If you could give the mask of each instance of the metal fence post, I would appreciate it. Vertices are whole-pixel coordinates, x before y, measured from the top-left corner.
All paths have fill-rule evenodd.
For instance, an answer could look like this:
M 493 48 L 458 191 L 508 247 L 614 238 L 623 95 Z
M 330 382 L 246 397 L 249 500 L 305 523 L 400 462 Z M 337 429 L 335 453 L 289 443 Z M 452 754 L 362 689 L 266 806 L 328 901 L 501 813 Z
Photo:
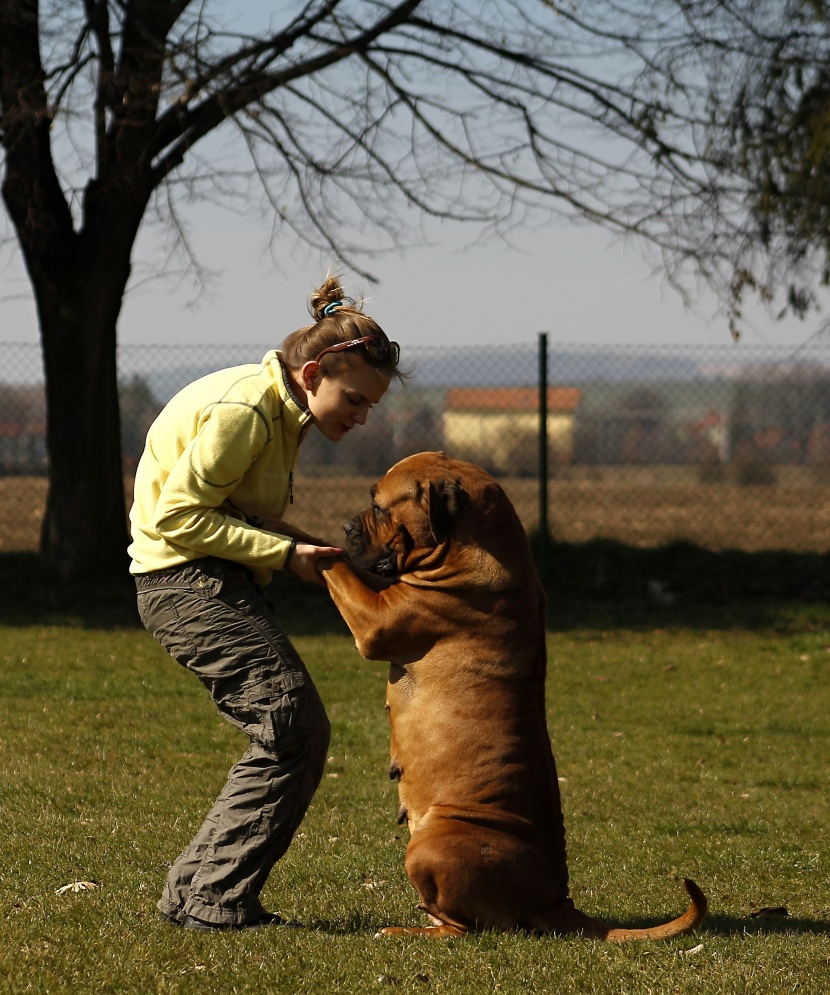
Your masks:
M 538 355 L 539 375 L 539 534 L 540 537 L 537 568 L 543 584 L 547 579 L 549 540 L 548 511 L 548 368 L 547 333 L 542 331 L 539 335 L 539 351 Z

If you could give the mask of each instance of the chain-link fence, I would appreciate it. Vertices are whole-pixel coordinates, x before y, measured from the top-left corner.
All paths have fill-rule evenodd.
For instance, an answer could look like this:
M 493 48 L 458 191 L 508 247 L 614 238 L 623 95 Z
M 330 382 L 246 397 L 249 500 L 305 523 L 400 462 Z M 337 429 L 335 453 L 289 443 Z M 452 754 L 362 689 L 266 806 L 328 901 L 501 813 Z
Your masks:
M 499 346 L 410 348 L 403 361 L 411 376 L 404 386 L 395 384 L 365 425 L 336 446 L 312 431 L 301 452 L 291 519 L 310 532 L 338 541 L 342 522 L 366 505 L 369 485 L 397 459 L 414 452 L 436 449 L 476 462 L 498 476 L 531 533 L 540 522 L 539 463 L 548 463 L 547 520 L 554 539 L 578 544 L 601 536 L 635 546 L 656 546 L 682 539 L 708 549 L 830 551 L 830 348 L 817 346 L 786 352 L 769 349 L 551 346 L 548 350 L 547 461 L 540 460 L 539 343 L 533 341 Z M 40 349 L 35 345 L 0 345 L 0 551 L 36 549 L 46 493 L 47 456 Z M 269 346 L 148 346 L 122 346 L 119 351 L 125 477 L 128 491 L 147 427 L 161 406 L 184 384 L 214 369 L 259 360 Z

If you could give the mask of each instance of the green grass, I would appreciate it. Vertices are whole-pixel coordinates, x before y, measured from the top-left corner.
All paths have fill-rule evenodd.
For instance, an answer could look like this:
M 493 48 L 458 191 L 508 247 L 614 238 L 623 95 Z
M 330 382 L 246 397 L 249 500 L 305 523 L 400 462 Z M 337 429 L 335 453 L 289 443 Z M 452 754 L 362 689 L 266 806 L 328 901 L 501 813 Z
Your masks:
M 699 934 L 663 944 L 604 945 L 572 938 L 488 934 L 449 942 L 373 937 L 382 924 L 423 922 L 402 869 L 407 832 L 396 826 L 397 796 L 388 778 L 383 666 L 361 660 L 324 601 L 285 595 L 292 610 L 290 628 L 326 702 L 334 729 L 328 771 L 298 836 L 262 895 L 265 905 L 302 924 L 302 929 L 205 936 L 165 927 L 154 908 L 168 864 L 194 833 L 245 741 L 216 715 L 206 693 L 137 627 L 113 624 L 101 630 L 50 608 L 36 625 L 29 615 L 5 615 L 0 632 L 0 738 L 4 774 L 0 787 L 0 991 L 7 993 L 354 993 L 637 993 L 806 993 L 822 995 L 830 988 L 830 869 L 828 865 L 828 758 L 830 754 L 830 608 L 761 604 L 702 609 L 694 606 L 656 615 L 638 605 L 552 605 L 548 711 L 563 793 L 574 898 L 584 910 L 620 924 L 654 923 L 686 907 L 677 875 L 694 877 L 710 897 L 711 915 Z M 55 894 L 66 883 L 99 882 L 97 890 Z M 790 916 L 752 916 L 755 910 L 786 905 Z

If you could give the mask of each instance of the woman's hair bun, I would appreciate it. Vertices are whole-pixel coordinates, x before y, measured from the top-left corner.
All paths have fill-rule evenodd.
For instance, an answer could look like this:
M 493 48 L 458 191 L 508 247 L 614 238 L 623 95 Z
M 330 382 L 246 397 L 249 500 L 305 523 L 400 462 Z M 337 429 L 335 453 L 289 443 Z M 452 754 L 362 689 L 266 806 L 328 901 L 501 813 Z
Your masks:
M 310 297 L 308 309 L 315 321 L 319 322 L 325 315 L 325 310 L 332 305 L 356 307 L 354 300 L 346 296 L 338 277 L 329 274 L 321 286 L 314 291 Z

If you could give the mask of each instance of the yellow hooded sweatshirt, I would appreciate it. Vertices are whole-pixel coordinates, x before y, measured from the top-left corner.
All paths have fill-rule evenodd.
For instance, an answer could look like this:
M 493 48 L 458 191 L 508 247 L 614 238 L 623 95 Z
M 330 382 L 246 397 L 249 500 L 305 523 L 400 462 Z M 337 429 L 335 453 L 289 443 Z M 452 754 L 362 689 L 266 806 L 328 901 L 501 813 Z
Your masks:
M 128 550 L 134 575 L 161 569 L 211 555 L 247 565 L 260 585 L 268 583 L 274 570 L 283 569 L 291 547 L 291 539 L 253 527 L 249 520 L 258 516 L 281 517 L 288 502 L 300 443 L 311 421 L 311 415 L 292 394 L 278 350 L 268 352 L 260 363 L 220 370 L 191 383 L 174 396 L 151 425 L 136 473 L 133 507 L 130 514 L 132 542 Z

